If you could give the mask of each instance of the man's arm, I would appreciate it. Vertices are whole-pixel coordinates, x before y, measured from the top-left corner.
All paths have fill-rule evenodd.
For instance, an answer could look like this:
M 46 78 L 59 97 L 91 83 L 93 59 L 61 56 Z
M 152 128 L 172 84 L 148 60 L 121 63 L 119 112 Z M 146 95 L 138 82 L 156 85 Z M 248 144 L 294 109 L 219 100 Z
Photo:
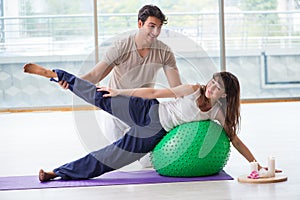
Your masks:
M 100 62 L 95 65 L 95 66 L 91 71 L 81 77 L 79 78 L 81 78 L 95 84 L 99 82 L 105 78 L 111 71 L 113 67 L 111 67 L 104 62 Z M 62 88 L 67 89 L 69 88 L 69 84 L 65 81 L 59 81 L 59 84 Z
M 95 84 L 99 82 L 105 78 L 111 71 L 114 68 L 105 63 L 106 62 L 100 61 L 102 62 L 97 63 L 93 69 L 86 74 L 81 77 L 82 79 L 86 80 Z
M 178 69 L 176 68 L 168 68 L 170 69 L 165 69 L 164 71 L 168 81 L 169 85 L 171 88 L 174 87 L 178 86 L 182 84 L 181 81 Z

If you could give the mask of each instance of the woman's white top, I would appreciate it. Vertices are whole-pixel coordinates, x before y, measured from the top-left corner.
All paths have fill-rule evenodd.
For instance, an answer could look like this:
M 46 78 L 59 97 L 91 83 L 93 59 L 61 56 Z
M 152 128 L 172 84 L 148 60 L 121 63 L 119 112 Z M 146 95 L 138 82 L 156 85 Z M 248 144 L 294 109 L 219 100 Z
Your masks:
M 182 97 L 178 98 L 174 101 L 170 101 L 160 102 L 159 105 L 159 113 L 160 121 L 163 127 L 166 131 L 169 131 L 175 127 L 181 124 L 194 121 L 206 120 L 211 119 L 209 120 L 214 120 L 216 117 L 218 110 L 219 112 L 220 107 L 219 103 L 217 103 L 209 110 L 205 112 L 201 111 L 199 107 L 198 106 L 197 100 L 200 96 L 201 95 L 200 90 L 200 88 L 193 93 L 189 95 Z

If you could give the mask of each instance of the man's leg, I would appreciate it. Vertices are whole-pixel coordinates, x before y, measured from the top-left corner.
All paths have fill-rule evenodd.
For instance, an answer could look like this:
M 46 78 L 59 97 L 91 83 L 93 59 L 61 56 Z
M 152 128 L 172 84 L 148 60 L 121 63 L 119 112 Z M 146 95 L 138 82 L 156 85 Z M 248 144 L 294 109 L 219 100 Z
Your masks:
M 102 111 L 98 111 L 96 115 L 97 115 L 97 121 L 99 121 L 99 125 L 103 131 L 103 133 L 106 138 L 109 142 L 113 142 L 120 139 L 128 130 L 130 128 L 127 124 L 115 117 Z
M 117 118 L 113 116 L 102 111 L 98 112 L 97 115 L 99 115 L 99 124 L 102 130 L 104 135 L 108 141 L 113 142 L 120 139 L 128 130 L 130 127 L 126 124 Z M 143 168 L 149 168 L 153 167 L 150 156 L 150 153 L 147 153 L 147 154 L 138 160 L 140 164 Z

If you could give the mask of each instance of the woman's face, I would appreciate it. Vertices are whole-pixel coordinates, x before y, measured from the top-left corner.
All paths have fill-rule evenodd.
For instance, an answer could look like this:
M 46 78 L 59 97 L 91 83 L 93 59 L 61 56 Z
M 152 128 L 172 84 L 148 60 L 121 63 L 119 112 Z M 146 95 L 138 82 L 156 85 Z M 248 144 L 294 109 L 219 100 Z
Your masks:
M 205 95 L 208 99 L 215 100 L 219 100 L 217 99 L 222 98 L 226 97 L 225 89 L 221 78 L 219 77 L 213 77 L 207 84 L 206 88 Z

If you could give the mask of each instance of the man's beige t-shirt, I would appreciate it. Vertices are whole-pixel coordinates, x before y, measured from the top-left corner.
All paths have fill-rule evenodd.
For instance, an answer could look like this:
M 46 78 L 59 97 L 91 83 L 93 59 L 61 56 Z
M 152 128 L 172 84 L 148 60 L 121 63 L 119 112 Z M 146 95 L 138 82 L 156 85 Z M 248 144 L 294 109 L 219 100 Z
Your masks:
M 134 39 L 136 34 L 132 34 L 126 38 L 121 40 L 116 41 L 113 46 L 108 49 L 103 58 L 103 61 L 109 65 L 114 67 L 108 86 L 113 88 L 122 89 L 145 87 L 154 87 L 157 73 L 162 67 L 164 71 L 168 70 L 177 69 L 175 57 L 173 53 L 169 47 L 161 41 L 157 40 L 154 41 L 149 52 L 145 57 L 141 57 L 137 50 L 136 45 Z

